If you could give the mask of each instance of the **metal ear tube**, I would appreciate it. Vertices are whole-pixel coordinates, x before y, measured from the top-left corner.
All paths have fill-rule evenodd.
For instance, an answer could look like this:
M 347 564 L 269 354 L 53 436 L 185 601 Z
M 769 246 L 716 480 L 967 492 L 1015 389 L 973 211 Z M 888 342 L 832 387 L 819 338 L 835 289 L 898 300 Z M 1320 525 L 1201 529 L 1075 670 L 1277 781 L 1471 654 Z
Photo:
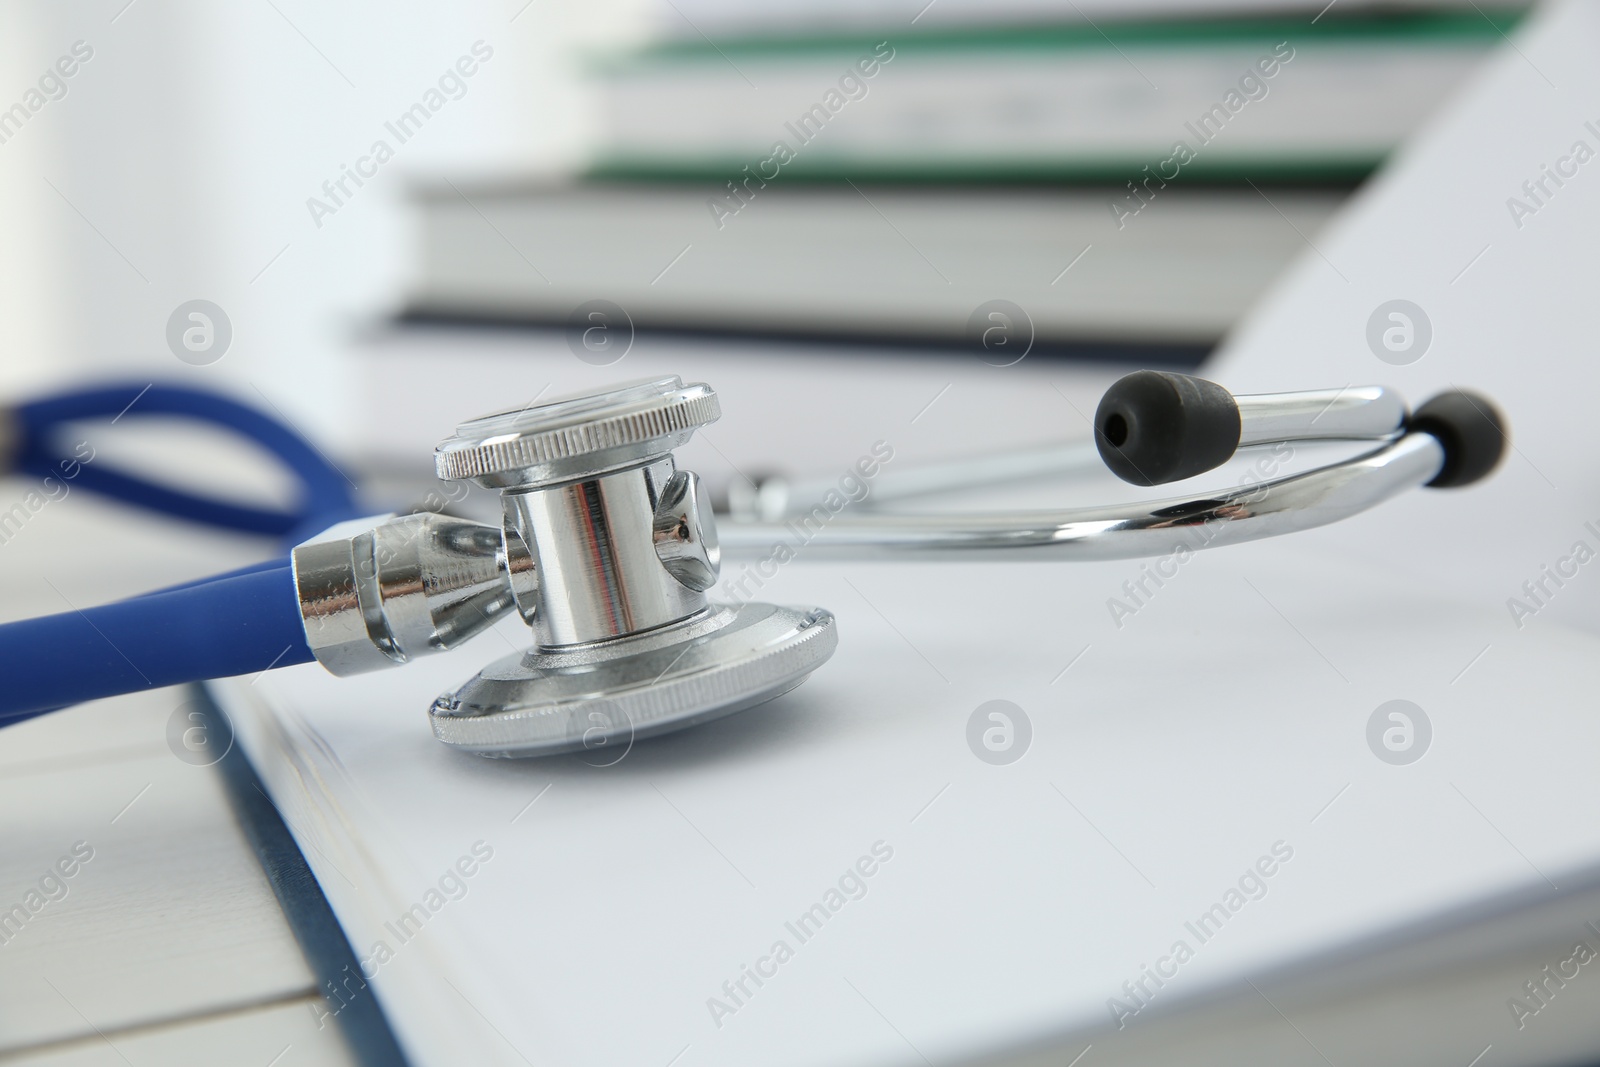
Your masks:
M 298 546 L 293 555 L 294 577 L 310 652 L 336 675 L 387 667 L 454 646 L 514 610 L 533 630 L 533 648 L 501 659 L 432 704 L 433 735 L 449 745 L 486 756 L 532 756 L 626 744 L 761 704 L 796 687 L 832 654 L 838 642 L 834 617 L 823 608 L 711 602 L 724 553 L 757 557 L 790 533 L 774 516 L 718 526 L 697 475 L 677 468 L 672 451 L 721 414 L 712 388 L 666 377 L 463 423 L 434 453 L 440 478 L 469 479 L 501 493 L 501 526 L 433 515 L 343 524 Z M 1410 415 L 1396 393 L 1379 387 L 1235 397 L 1213 383 L 1180 375 L 1140 371 L 1111 387 L 1096 413 L 1095 441 L 1104 464 L 1127 481 L 1146 486 L 1185 479 L 1219 466 L 1240 449 L 1282 441 L 1347 440 L 1373 443 L 1354 458 L 1227 492 L 1110 507 L 1004 513 L 916 514 L 862 510 L 837 516 L 804 545 L 808 559 L 1116 559 L 1159 555 L 1179 544 L 1210 548 L 1306 529 L 1354 515 L 1411 487 L 1468 485 L 1491 472 L 1506 447 L 1504 423 L 1486 399 L 1459 392 L 1443 394 Z M 1008 473 L 1004 456 L 945 466 L 904 483 L 904 496 Z M 1036 475 L 1047 452 L 1035 449 L 1010 466 Z M 1060 448 L 1053 454 L 1079 463 L 1082 449 Z

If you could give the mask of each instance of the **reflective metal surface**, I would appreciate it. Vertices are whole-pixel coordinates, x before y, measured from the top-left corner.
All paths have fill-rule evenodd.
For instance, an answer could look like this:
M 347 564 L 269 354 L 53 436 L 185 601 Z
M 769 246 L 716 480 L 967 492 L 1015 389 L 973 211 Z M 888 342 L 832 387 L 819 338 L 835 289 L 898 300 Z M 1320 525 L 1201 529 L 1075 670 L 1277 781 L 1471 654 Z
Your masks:
M 1401 396 L 1383 386 L 1352 386 L 1342 389 L 1233 396 L 1241 417 L 1239 448 L 1299 440 L 1386 440 L 1403 432 L 1408 410 Z M 851 506 L 855 510 L 870 510 L 895 501 L 1105 469 L 1093 441 L 1085 440 L 1027 446 L 982 455 L 886 470 L 874 481 L 871 496 Z M 757 478 L 754 487 L 737 479 L 728 486 L 726 513 L 737 522 L 773 521 L 805 513 L 837 487 L 836 479 L 794 478 L 772 475 Z
M 1403 431 L 1407 414 L 1406 402 L 1393 390 L 1380 386 L 1349 386 L 1339 390 L 1315 390 L 1273 394 L 1236 395 L 1234 399 L 1239 411 L 1241 427 L 1239 447 L 1283 441 L 1353 439 L 1381 439 L 1394 436 Z
M 337 525 L 295 548 L 291 558 L 307 641 L 318 661 L 336 675 L 349 675 L 402 664 L 423 655 L 454 647 L 493 624 L 513 607 L 499 528 L 486 524 L 429 513 L 356 520 Z
M 685 385 L 677 376 L 670 376 L 486 416 L 461 424 L 454 435 L 435 449 L 436 473 L 445 480 L 472 479 L 489 488 L 528 487 L 594 476 L 666 454 L 689 439 L 694 430 L 720 418 L 720 404 L 714 391 L 702 382 Z
M 1163 555 L 1186 545 L 1189 549 L 1218 547 L 1321 526 L 1353 515 L 1434 478 L 1444 461 L 1444 450 L 1432 436 L 1418 432 L 1343 463 L 1210 496 L 1071 510 L 984 514 L 853 514 L 847 510 L 819 524 L 802 527 L 795 522 L 725 523 L 719 528 L 723 552 L 730 558 L 766 558 L 777 543 L 804 545 L 795 552 L 816 559 L 932 559 L 1105 560 Z
M 737 608 L 712 606 L 705 595 L 719 575 L 720 552 L 714 518 L 694 473 L 677 470 L 671 451 L 720 414 L 716 394 L 705 384 L 686 385 L 674 376 L 467 422 L 435 452 L 440 477 L 472 479 L 502 493 L 505 547 L 500 555 L 509 597 L 534 631 L 535 649 L 492 665 L 455 692 L 439 698 L 430 714 L 440 741 L 490 755 L 541 755 L 659 733 L 750 707 L 790 690 L 831 654 L 836 643 L 832 617 L 826 611 L 747 604 Z
M 705 610 L 707 602 L 702 591 L 684 584 L 659 560 L 651 533 L 662 491 L 676 473 L 670 455 L 644 466 L 551 487 L 506 491 L 503 498 L 507 525 L 527 547 L 538 580 L 532 624 L 539 647 L 563 646 L 604 640 L 662 626 Z
M 688 471 L 678 471 L 669 479 L 660 495 L 652 526 L 654 549 L 663 566 L 680 582 L 692 590 L 705 591 L 715 585 L 720 573 L 720 549 L 712 514 L 705 502 L 697 475 Z
M 873 479 L 871 495 L 851 506 L 867 509 L 905 499 L 1022 482 L 1071 474 L 1105 470 L 1093 441 L 1087 439 L 1024 447 L 905 468 L 887 467 Z M 757 478 L 754 487 L 737 478 L 728 487 L 727 513 L 735 522 L 771 521 L 803 513 L 838 489 L 838 477 L 793 479 L 778 475 Z
M 717 608 L 701 621 L 642 638 L 625 639 L 614 648 L 555 653 L 535 651 L 497 661 L 460 689 L 440 697 L 429 712 L 436 738 L 469 752 L 496 757 L 536 756 L 584 750 L 599 762 L 620 760 L 634 741 L 718 718 L 764 703 L 796 687 L 834 652 L 838 638 L 833 615 L 819 608 L 791 608 L 754 603 Z

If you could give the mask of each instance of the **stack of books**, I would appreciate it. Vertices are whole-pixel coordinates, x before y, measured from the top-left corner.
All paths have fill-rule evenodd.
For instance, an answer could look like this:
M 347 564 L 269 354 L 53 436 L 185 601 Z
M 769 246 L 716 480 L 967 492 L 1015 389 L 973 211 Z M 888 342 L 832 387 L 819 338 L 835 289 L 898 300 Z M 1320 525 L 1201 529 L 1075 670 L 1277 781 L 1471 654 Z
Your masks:
M 1278 4 L 1265 14 L 1231 11 L 1176 17 L 1149 1 L 1119 12 L 1016 3 L 991 12 L 940 2 L 907 14 L 886 3 L 857 10 L 762 8 L 709 0 L 672 9 L 683 25 L 642 48 L 592 62 L 603 132 L 590 168 L 569 183 L 483 186 L 460 181 L 417 189 L 422 255 L 406 318 L 561 325 L 597 299 L 622 309 L 634 328 L 970 348 L 998 321 L 1035 350 L 1191 363 L 1215 344 L 1365 178 L 1455 89 L 1521 16 L 1520 10 L 1443 7 L 1409 10 Z

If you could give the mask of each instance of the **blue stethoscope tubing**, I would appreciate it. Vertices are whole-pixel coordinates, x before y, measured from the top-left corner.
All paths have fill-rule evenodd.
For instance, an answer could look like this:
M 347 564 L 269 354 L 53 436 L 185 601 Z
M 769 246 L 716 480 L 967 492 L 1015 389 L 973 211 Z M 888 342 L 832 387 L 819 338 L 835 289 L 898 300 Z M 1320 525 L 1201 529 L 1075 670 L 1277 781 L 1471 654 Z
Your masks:
M 12 413 L 16 438 L 12 469 L 42 478 L 59 477 L 71 464 L 74 484 L 119 501 L 187 521 L 233 531 L 266 535 L 294 542 L 359 512 L 350 481 L 310 443 L 285 423 L 216 392 L 177 385 L 132 383 L 63 392 L 17 406 Z M 311 661 L 289 561 L 282 557 L 235 571 L 104 605 L 0 625 L 0 726 L 98 698 Z M 62 447 L 67 423 L 122 418 L 180 417 L 232 432 L 261 447 L 284 465 L 300 483 L 298 506 L 291 510 L 269 510 L 192 494 L 97 462 L 74 464 L 74 456 Z
M 53 476 L 73 457 L 60 448 L 61 429 L 68 423 L 101 418 L 183 417 L 231 431 L 258 445 L 281 461 L 301 481 L 301 505 L 296 511 L 273 511 L 197 496 L 99 464 L 81 466 L 75 480 L 78 485 L 138 507 L 223 529 L 288 538 L 312 521 L 330 523 L 355 512 L 351 484 L 314 446 L 285 424 L 257 410 L 215 392 L 165 384 L 125 384 L 66 392 L 25 403 L 13 411 L 18 438 L 14 468 L 43 478 Z

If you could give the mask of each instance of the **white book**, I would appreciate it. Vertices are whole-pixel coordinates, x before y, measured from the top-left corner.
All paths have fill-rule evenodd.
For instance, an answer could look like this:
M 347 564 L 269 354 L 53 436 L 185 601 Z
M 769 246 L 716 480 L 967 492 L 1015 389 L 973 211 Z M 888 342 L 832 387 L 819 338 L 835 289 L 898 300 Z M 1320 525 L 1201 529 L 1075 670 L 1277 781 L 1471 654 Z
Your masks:
M 1600 732 L 1588 698 L 1600 679 L 1597 641 L 1552 626 L 1461 673 L 1500 625 L 1499 616 L 1443 598 L 1388 571 L 1343 564 L 1286 542 L 1200 556 L 1119 631 L 1105 609 L 1139 564 L 824 566 L 798 560 L 763 591 L 781 602 L 822 602 L 841 615 L 841 650 L 801 688 L 773 704 L 651 744 L 542 762 L 489 762 L 448 750 L 428 735 L 427 703 L 528 637 L 516 622 L 457 652 L 363 680 L 332 679 L 312 664 L 217 690 L 327 894 L 403 1042 L 419 1063 L 668 1062 L 802 1064 L 953 1063 L 1039 1045 L 1110 1056 L 1168 1011 L 1365 939 L 1506 893 L 1536 898 L 1600 855 L 1600 831 L 1592 820 L 1547 818 L 1600 805 L 1591 763 Z M 1432 718 L 1432 750 L 1407 768 L 1382 763 L 1366 745 L 1369 717 L 1393 699 L 1410 700 Z M 996 698 L 1022 707 L 1033 727 L 1030 748 L 1012 766 L 989 766 L 967 747 L 968 718 Z M 1518 978 L 1437 1051 L 1461 1062 L 1518 1033 L 1504 1000 L 1523 995 Z M 1311 1037 L 1336 1063 L 1350 1060 L 1338 1030 Z M 1140 999 L 1126 990 L 1150 968 L 1167 976 Z M 1509 707 L 1521 736 L 1561 742 L 1507 745 Z M 1539 1026 L 1526 1045 L 1568 1034 Z M 1587 936 L 1575 917 L 1557 935 Z M 445 877 L 465 857 L 473 876 Z

